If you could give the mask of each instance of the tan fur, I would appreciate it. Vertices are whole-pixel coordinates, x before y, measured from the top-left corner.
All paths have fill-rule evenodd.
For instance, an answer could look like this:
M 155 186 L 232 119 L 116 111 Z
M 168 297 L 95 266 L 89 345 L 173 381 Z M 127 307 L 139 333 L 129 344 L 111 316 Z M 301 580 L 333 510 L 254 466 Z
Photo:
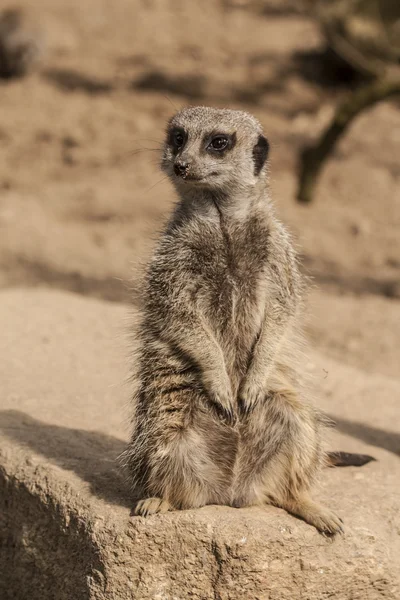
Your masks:
M 145 515 L 169 509 L 188 509 L 210 504 L 225 504 L 237 507 L 270 504 L 284 508 L 326 533 L 341 531 L 340 519 L 310 499 L 309 490 L 326 459 L 320 443 L 325 421 L 306 401 L 297 383 L 295 364 L 297 323 L 303 285 L 289 235 L 274 215 L 267 187 L 267 146 L 260 124 L 245 112 L 198 107 L 181 111 L 169 123 L 162 165 L 176 187 L 180 200 L 149 264 L 143 294 L 132 438 L 123 458 L 137 497 L 136 514 Z M 220 152 L 208 146 L 217 134 L 229 136 L 227 149 Z M 185 143 L 179 148 L 176 131 L 184 133 Z

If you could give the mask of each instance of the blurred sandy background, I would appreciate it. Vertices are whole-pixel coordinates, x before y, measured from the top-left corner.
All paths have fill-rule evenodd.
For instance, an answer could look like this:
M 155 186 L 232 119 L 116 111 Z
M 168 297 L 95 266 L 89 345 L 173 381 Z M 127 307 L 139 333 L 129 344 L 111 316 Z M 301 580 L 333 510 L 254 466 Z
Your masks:
M 356 83 L 346 71 L 333 72 L 323 60 L 324 41 L 316 23 L 295 0 L 236 1 L 142 0 L 24 0 L 17 5 L 31 12 L 32 19 L 46 35 L 47 48 L 38 71 L 19 79 L 0 80 L 0 287 L 30 286 L 53 287 L 113 301 L 128 301 L 135 268 L 167 213 L 175 196 L 158 168 L 159 150 L 166 121 L 176 109 L 192 103 L 248 109 L 260 119 L 271 142 L 271 188 L 280 215 L 294 233 L 303 257 L 304 270 L 313 278 L 307 331 L 314 346 L 344 362 L 394 378 L 400 378 L 400 105 L 394 101 L 381 103 L 356 120 L 322 174 L 314 203 L 306 207 L 296 203 L 296 167 L 299 148 L 316 137 L 332 115 L 333 106 Z

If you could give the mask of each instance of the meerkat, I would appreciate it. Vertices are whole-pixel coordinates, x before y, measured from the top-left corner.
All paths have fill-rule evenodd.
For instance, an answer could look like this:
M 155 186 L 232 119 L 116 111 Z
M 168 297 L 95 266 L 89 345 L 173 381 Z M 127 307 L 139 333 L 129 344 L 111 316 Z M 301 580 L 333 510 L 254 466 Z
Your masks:
M 327 419 L 308 402 L 302 389 L 296 385 L 296 330 L 304 285 L 290 236 L 274 213 L 268 189 L 268 164 L 269 144 L 258 121 L 247 112 L 194 106 L 180 111 L 169 121 L 161 166 L 174 184 L 179 200 L 148 266 L 142 293 L 143 302 L 138 330 L 137 371 L 135 375 L 133 430 L 129 445 L 122 457 L 136 496 L 134 514 L 145 516 L 159 512 L 218 504 L 240 507 L 268 504 L 283 508 L 329 535 L 342 531 L 342 520 L 334 512 L 312 500 L 309 489 L 328 460 L 322 444 Z M 331 462 L 339 465 L 343 457 L 336 453 Z M 361 464 L 370 458 L 361 457 Z

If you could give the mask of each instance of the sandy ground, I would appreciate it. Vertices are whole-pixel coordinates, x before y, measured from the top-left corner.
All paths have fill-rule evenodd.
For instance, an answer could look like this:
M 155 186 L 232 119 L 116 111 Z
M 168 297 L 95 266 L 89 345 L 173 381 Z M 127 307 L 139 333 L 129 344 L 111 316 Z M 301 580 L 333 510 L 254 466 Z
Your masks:
M 158 169 L 159 151 L 166 119 L 179 107 L 197 103 L 250 109 L 262 122 L 272 145 L 271 164 L 271 187 L 281 217 L 290 225 L 302 254 L 305 271 L 313 277 L 308 332 L 314 346 L 344 362 L 392 377 L 399 377 L 400 303 L 400 110 L 395 102 L 382 104 L 364 114 L 349 131 L 323 173 L 313 206 L 303 207 L 295 202 L 297 155 L 302 145 L 315 137 L 330 117 L 336 99 L 346 91 L 319 57 L 323 44 L 317 25 L 292 2 L 196 2 L 149 0 L 36 0 L 32 19 L 44 33 L 48 47 L 38 71 L 25 79 L 0 82 L 0 286 L 48 286 L 65 289 L 110 300 L 128 300 L 135 269 L 173 202 L 173 192 Z M 32 10 L 31 1 L 25 0 L 18 4 Z

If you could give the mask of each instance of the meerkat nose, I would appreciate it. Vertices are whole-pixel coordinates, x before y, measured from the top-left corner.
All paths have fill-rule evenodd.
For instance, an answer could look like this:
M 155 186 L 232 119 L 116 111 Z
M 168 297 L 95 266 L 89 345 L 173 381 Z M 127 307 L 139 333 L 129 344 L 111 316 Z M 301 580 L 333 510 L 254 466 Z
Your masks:
M 185 161 L 176 161 L 174 165 L 174 171 L 177 176 L 181 176 L 183 177 L 187 174 L 189 167 L 189 163 Z

